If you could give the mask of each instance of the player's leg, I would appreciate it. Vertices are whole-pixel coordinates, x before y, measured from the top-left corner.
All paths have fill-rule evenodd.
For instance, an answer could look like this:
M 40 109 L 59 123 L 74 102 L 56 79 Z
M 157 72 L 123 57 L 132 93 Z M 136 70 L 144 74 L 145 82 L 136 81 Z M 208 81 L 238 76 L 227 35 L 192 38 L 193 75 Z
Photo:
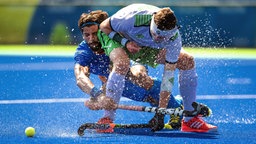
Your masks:
M 141 101 L 149 102 L 151 106 L 158 106 L 159 96 L 160 91 L 161 81 L 155 78 L 153 78 L 148 75 L 148 71 L 147 66 L 141 64 L 133 61 L 131 61 L 131 65 L 130 70 L 127 75 L 126 78 L 125 88 L 123 94 L 123 96 L 134 100 Z M 182 103 L 182 99 L 180 98 L 175 98 L 172 94 L 170 100 L 168 104 L 168 108 L 173 108 L 180 107 Z
M 148 99 L 147 100 L 149 103 L 151 100 L 151 105 L 157 107 L 158 105 L 160 93 L 161 81 L 157 79 L 153 79 L 154 83 L 154 85 L 149 89 L 151 90 L 148 90 L 144 99 Z M 168 108 L 174 108 L 181 107 L 182 105 L 182 98 L 178 97 L 180 96 L 176 96 L 174 97 L 171 93 L 170 97 L 167 107 Z
M 122 48 L 115 48 L 110 54 L 110 58 L 113 63 L 113 68 L 108 78 L 106 88 L 106 97 L 108 97 L 114 100 L 115 103 L 118 104 L 120 99 L 123 92 L 124 87 L 125 83 L 125 77 L 129 69 L 129 59 L 125 52 Z M 110 117 L 108 118 L 114 119 L 115 114 L 114 110 L 109 110 L 111 111 L 106 111 L 104 117 Z
M 129 59 L 125 52 L 122 48 L 115 48 L 110 54 L 110 58 L 113 63 L 113 68 L 108 78 L 106 86 L 106 99 L 110 98 L 110 99 L 114 100 L 115 104 L 118 104 L 122 95 L 125 83 L 125 77 L 129 69 Z M 104 116 L 97 122 L 101 124 L 109 123 L 113 123 L 113 122 L 115 118 L 116 110 L 105 110 L 104 112 Z M 113 129 L 111 128 L 104 130 L 98 130 L 98 132 L 105 132 L 103 133 L 109 132 L 113 132 Z M 102 103 L 104 103 L 105 99 L 104 99 Z M 109 103 L 105 104 L 108 105 Z
M 123 90 L 125 83 L 125 76 L 127 73 L 129 69 L 130 64 L 128 55 L 127 55 L 125 50 L 123 49 L 121 44 L 116 42 L 112 40 L 105 34 L 100 31 L 98 31 L 97 35 L 101 44 L 104 49 L 105 54 L 109 56 L 113 64 L 113 68 L 108 78 L 106 86 L 106 98 L 109 98 L 113 100 L 117 105 L 123 92 Z M 115 110 L 106 110 L 105 109 L 103 118 L 98 121 L 100 123 L 109 123 L 114 121 L 115 115 Z M 107 119 L 105 122 L 105 118 Z
M 193 56 L 182 49 L 177 63 L 177 67 L 180 71 L 179 72 L 179 85 L 180 93 L 183 99 L 183 101 L 184 109 L 189 111 L 193 110 L 192 103 L 196 101 L 196 97 L 197 79 L 197 73 L 196 73 L 194 57 Z M 184 117 L 182 121 L 182 125 L 181 130 L 187 132 L 206 132 L 217 129 L 217 127 L 206 123 L 200 118 L 196 116 L 197 117 Z
M 196 98 L 197 79 L 197 75 L 195 67 L 195 62 L 193 56 L 182 49 L 177 63 L 177 67 L 180 71 L 179 72 L 179 84 L 180 94 L 182 97 L 184 101 L 184 109 L 187 110 L 193 110 L 192 103 L 193 102 L 195 102 Z
M 154 67 L 158 64 L 156 63 L 163 64 L 165 63 L 165 58 L 166 50 L 164 49 L 157 50 L 159 49 L 145 48 L 145 47 L 135 56 L 133 56 L 130 58 L 136 61 L 139 59 L 139 62 L 150 66 Z M 155 79 L 153 83 L 153 87 L 152 85 L 145 96 L 144 101 L 150 102 L 149 103 L 153 106 L 158 106 L 160 93 L 161 81 Z M 179 98 L 176 98 L 172 95 L 170 95 L 170 97 L 167 108 L 172 108 L 181 107 L 182 100 L 179 96 Z M 181 122 L 181 117 L 180 117 L 174 116 L 176 117 L 171 117 L 169 121 L 169 128 L 180 128 Z M 146 56 L 144 55 L 147 54 Z M 143 78 L 138 78 L 141 79 Z
M 146 66 L 143 65 L 132 61 L 130 62 L 132 63 L 129 71 L 126 77 L 126 79 L 131 81 L 133 83 L 147 90 L 148 90 L 153 86 L 153 82 L 152 78 L 148 75 L 148 71 L 146 67 Z
M 159 102 L 159 98 L 161 83 L 161 81 L 157 79 L 154 79 L 148 76 L 148 72 L 146 67 L 138 63 L 133 63 L 133 64 L 128 73 L 129 75 L 129 80 L 126 81 L 125 88 L 123 94 L 123 96 L 134 100 L 147 102 L 152 106 L 157 107 Z M 165 126 L 169 129 L 179 129 L 181 125 L 181 121 L 182 117 L 176 116 L 172 116 L 169 121 Z M 168 104 L 167 108 L 182 108 L 182 98 L 179 96 L 173 97 L 175 96 L 171 95 Z M 135 83 L 139 83 L 140 86 L 136 85 L 130 81 L 135 81 Z

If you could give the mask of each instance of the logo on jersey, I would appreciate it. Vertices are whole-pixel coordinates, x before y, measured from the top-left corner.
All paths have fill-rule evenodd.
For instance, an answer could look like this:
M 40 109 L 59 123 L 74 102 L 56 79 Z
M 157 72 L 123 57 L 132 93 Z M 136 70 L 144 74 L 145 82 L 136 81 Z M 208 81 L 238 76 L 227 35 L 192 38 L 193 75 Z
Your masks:
M 177 37 L 178 39 L 178 32 L 176 32 L 169 40 L 174 41 Z
M 173 77 L 169 79 L 169 82 L 173 84 L 174 84 L 174 78 Z
M 140 39 L 144 38 L 143 34 L 140 34 L 136 35 L 137 38 Z

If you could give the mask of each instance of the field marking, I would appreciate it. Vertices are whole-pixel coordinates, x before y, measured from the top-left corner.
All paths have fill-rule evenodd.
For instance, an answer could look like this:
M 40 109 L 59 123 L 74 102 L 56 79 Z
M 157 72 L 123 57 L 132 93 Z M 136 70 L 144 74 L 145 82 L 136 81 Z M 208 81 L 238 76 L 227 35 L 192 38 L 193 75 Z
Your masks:
M 31 104 L 46 103 L 73 103 L 84 102 L 84 101 L 89 99 L 87 98 L 62 98 L 60 99 L 31 99 L 15 100 L 2 100 L 1 99 L 0 104 Z
M 55 98 L 57 99 L 33 99 L 9 100 L 0 100 L 0 104 L 32 104 L 49 103 L 83 103 L 84 101 L 90 99 L 88 98 L 63 98 L 59 99 Z M 211 100 L 228 99 L 256 99 L 256 95 L 222 95 L 224 96 L 218 95 L 199 95 L 198 97 L 197 95 L 197 100 Z M 133 101 L 127 98 L 121 98 L 121 101 Z
M 256 99 L 256 95 L 198 95 L 197 98 L 199 100 L 206 100 L 213 99 L 211 100 L 226 99 Z
M 19 71 L 38 70 L 66 70 L 70 69 L 73 70 L 75 64 L 76 63 L 71 61 L 65 62 L 45 62 L 41 61 L 43 62 L 33 62 L 15 63 L 0 63 L 0 71 Z M 256 65 L 255 61 L 256 59 L 254 60 L 237 60 L 232 63 L 237 64 L 244 66 L 251 65 Z M 211 65 L 214 66 L 220 65 L 224 65 L 226 61 L 220 61 L 220 59 L 215 59 L 217 60 L 211 59 L 213 60 Z M 209 59 L 202 59 L 198 58 L 196 59 L 201 61 L 196 62 L 198 63 L 198 65 L 202 66 L 207 64 L 208 66 Z M 202 60 L 203 60 L 207 63 L 204 63 Z M 228 60 L 233 60 L 231 59 L 225 59 Z M 235 63 L 236 62 L 238 63 Z
M 47 62 L 43 63 L 26 63 L 4 64 L 0 64 L 0 71 L 19 71 L 38 70 L 65 70 L 72 69 L 73 71 L 74 66 L 74 62 Z

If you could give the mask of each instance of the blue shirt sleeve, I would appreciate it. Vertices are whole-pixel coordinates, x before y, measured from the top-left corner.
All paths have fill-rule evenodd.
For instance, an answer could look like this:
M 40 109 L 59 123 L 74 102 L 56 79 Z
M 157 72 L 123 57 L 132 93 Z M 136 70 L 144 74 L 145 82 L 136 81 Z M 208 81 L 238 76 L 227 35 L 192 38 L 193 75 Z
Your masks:
M 84 41 L 82 42 L 81 42 L 76 50 L 74 58 L 75 62 L 75 64 L 80 64 L 81 66 L 85 66 L 89 67 L 91 75 L 92 74 L 99 75 L 108 77 L 108 76 L 110 72 L 109 65 L 110 67 L 110 60 L 108 56 L 104 54 L 97 54 L 93 53 L 93 52 L 85 41 Z
M 86 43 L 85 41 L 84 41 L 80 43 L 77 48 L 75 54 L 74 59 L 76 64 L 79 64 L 83 66 L 89 66 L 90 64 L 90 62 L 93 58 L 93 54 L 89 47 Z

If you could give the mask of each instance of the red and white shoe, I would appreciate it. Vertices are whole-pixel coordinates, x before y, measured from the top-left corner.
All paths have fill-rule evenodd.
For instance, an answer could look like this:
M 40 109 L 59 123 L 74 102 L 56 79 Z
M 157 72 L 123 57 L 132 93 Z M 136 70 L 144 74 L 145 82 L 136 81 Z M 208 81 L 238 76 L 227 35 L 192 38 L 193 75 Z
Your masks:
M 104 117 L 100 119 L 99 119 L 97 123 L 100 124 L 109 124 L 113 123 L 113 120 L 108 117 Z M 107 129 L 97 129 L 97 132 L 100 133 L 113 133 L 114 131 L 113 127 L 111 127 Z
M 207 123 L 198 117 L 196 117 L 198 116 L 194 117 L 187 122 L 186 123 L 183 119 L 182 122 L 181 131 L 186 132 L 210 132 L 217 131 L 217 126 L 212 125 Z

